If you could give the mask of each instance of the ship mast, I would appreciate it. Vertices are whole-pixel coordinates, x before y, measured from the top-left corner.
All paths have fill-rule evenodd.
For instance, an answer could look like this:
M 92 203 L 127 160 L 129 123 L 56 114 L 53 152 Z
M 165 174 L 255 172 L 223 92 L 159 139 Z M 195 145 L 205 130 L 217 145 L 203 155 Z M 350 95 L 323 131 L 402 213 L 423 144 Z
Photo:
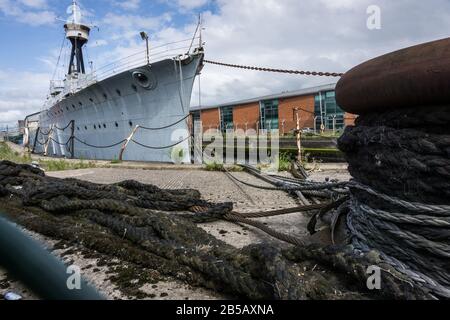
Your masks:
M 81 15 L 81 11 L 77 1 L 73 0 L 70 10 L 72 15 L 68 20 L 64 27 L 65 29 L 67 39 L 71 41 L 72 47 L 69 66 L 68 73 L 70 75 L 77 73 L 78 74 L 85 74 L 85 67 L 83 55 L 83 46 L 89 41 L 90 28 L 86 25 L 82 23 Z

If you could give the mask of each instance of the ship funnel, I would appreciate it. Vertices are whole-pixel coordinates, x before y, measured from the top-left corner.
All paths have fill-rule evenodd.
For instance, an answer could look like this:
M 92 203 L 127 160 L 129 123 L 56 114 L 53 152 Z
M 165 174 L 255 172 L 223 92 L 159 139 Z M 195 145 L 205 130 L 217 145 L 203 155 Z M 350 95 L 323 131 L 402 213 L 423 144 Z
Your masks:
M 73 1 L 67 12 L 70 15 L 64 27 L 66 34 L 66 38 L 71 41 L 72 48 L 69 66 L 68 74 L 79 73 L 85 74 L 85 68 L 82 47 L 88 42 L 89 38 L 90 30 L 89 26 L 83 23 L 82 18 L 82 14 L 81 9 L 77 2 Z

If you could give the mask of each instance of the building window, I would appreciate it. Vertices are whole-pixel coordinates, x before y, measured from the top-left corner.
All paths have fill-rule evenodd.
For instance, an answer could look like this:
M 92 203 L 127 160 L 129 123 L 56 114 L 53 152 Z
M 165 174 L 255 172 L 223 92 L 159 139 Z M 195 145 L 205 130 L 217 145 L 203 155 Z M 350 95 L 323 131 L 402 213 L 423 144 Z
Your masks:
M 201 115 L 200 111 L 194 111 L 190 114 L 192 114 L 192 118 L 194 122 L 199 121 L 201 121 Z
M 345 125 L 344 119 L 345 113 L 337 104 L 334 91 L 330 91 L 326 92 L 322 92 L 318 93 L 315 97 L 315 107 L 316 127 L 320 129 L 323 123 L 325 130 L 342 130 Z
M 220 110 L 221 128 L 222 132 L 224 132 L 231 129 L 234 129 L 233 118 L 233 107 L 221 107 Z
M 261 109 L 260 116 L 261 114 L 260 125 L 261 129 L 274 130 L 280 129 L 279 128 L 279 123 L 278 108 L 279 104 L 278 100 L 270 100 L 266 101 L 262 101 L 260 104 L 260 111 Z

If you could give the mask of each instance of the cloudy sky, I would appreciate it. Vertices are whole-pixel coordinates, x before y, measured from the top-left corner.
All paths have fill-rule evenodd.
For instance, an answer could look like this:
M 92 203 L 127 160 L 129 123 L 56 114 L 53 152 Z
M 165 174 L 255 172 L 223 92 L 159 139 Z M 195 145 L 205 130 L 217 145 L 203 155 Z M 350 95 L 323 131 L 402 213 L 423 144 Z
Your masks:
M 198 14 L 202 12 L 205 28 L 206 54 L 208 59 L 238 64 L 247 64 L 268 67 L 305 70 L 343 72 L 366 60 L 387 52 L 420 43 L 448 37 L 450 32 L 450 0 L 444 0 L 196 0 L 80 0 L 88 23 L 99 27 L 91 33 L 91 40 L 87 47 L 87 61 L 94 61 L 94 67 L 98 67 L 112 59 L 117 59 L 145 48 L 138 32 L 144 30 L 149 33 L 152 45 L 184 39 L 191 37 L 194 31 Z M 49 82 L 54 73 L 64 35 L 63 26 L 71 0 L 0 0 L 0 25 L 2 32 L 2 41 L 0 45 L 0 127 L 12 123 L 30 113 L 40 110 L 48 91 Z M 242 71 L 207 65 L 201 76 L 203 104 L 212 104 L 302 88 L 337 81 L 331 78 L 321 78 Z M 367 7 L 375 5 L 381 9 L 381 29 L 369 30 L 367 26 Z M 192 105 L 199 104 L 197 85 L 192 100 Z M 60 65 L 65 68 L 67 62 L 64 53 Z M 64 72 L 61 67 L 55 74 L 62 76 Z M 65 43 L 63 52 L 69 48 Z

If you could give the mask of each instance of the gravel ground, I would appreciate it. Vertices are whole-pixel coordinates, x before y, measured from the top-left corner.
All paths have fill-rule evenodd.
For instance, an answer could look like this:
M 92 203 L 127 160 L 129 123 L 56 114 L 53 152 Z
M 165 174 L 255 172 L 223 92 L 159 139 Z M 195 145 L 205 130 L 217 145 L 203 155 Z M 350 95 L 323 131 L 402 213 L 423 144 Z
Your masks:
M 112 183 L 132 179 L 144 183 L 153 184 L 166 189 L 181 189 L 190 188 L 199 190 L 205 200 L 213 202 L 233 202 L 235 211 L 242 212 L 261 211 L 288 208 L 298 205 L 297 201 L 284 192 L 261 190 L 237 184 L 221 172 L 213 172 L 194 170 L 144 170 L 122 169 L 100 169 L 100 168 L 48 173 L 52 177 L 65 178 L 72 177 L 97 183 Z M 78 251 L 71 248 L 54 249 L 55 241 L 30 232 L 31 236 L 39 240 L 50 250 L 64 261 L 77 265 L 83 270 L 83 277 L 94 285 L 109 299 L 128 299 L 134 297 L 129 297 L 116 288 L 113 283 L 109 280 L 110 274 L 108 267 L 99 264 L 99 258 L 87 259 Z M 272 238 L 261 231 L 226 222 L 221 221 L 201 225 L 202 228 L 212 235 L 238 248 L 257 243 L 274 243 L 281 246 L 287 245 Z M 174 299 L 178 300 L 195 299 L 227 299 L 227 297 L 205 289 L 192 287 L 178 281 L 168 279 L 159 283 L 144 285 L 141 290 L 149 295 L 151 299 Z M 301 237 L 307 236 L 306 225 L 310 218 L 303 214 L 291 214 L 289 215 L 259 219 L 259 221 L 266 223 L 274 229 Z M 0 269 L 0 291 L 2 295 L 7 292 L 12 291 L 21 295 L 26 299 L 37 299 L 30 292 L 19 283 L 10 279 L 6 273 Z M 350 178 L 348 172 L 344 170 L 314 172 L 310 178 L 317 181 L 323 181 L 327 178 L 344 181 Z M 268 185 L 258 179 L 244 172 L 231 173 L 241 180 L 260 185 Z

